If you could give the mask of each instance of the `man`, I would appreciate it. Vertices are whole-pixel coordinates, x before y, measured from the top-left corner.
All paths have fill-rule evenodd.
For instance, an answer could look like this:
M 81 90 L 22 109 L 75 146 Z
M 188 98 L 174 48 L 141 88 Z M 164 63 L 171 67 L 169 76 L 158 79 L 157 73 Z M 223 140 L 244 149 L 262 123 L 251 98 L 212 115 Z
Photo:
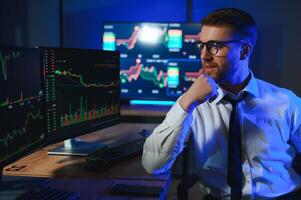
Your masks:
M 183 149 L 185 140 L 190 133 L 193 144 L 195 167 L 200 182 L 201 188 L 205 195 L 210 195 L 218 199 L 264 199 L 271 198 L 286 199 L 286 197 L 300 193 L 301 179 L 292 167 L 292 162 L 297 152 L 301 152 L 301 99 L 290 91 L 255 78 L 249 67 L 249 59 L 256 42 L 257 30 L 255 21 L 249 14 L 239 9 L 228 8 L 214 11 L 202 20 L 202 27 L 198 45 L 200 49 L 202 65 L 199 76 L 189 89 L 178 100 L 168 113 L 165 119 L 153 132 L 147 139 L 144 148 L 142 160 L 143 165 L 149 173 L 157 174 L 169 170 L 178 155 Z

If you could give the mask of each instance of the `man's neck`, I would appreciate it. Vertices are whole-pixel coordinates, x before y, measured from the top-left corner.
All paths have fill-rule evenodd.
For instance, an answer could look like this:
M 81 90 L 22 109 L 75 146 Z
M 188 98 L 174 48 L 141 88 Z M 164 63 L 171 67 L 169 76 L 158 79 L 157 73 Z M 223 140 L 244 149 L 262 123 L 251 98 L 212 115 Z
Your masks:
M 222 88 L 228 91 L 237 95 L 237 94 L 245 88 L 248 84 L 251 78 L 251 73 L 249 73 L 249 74 L 241 83 L 237 84 L 225 83 L 218 84 L 222 87 Z

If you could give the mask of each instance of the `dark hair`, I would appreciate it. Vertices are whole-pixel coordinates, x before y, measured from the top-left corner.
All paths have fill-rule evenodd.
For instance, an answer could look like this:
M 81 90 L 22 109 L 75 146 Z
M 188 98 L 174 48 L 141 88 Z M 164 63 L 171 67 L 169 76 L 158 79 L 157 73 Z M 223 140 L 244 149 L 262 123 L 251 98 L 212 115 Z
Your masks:
M 251 43 L 254 47 L 255 46 L 257 37 L 257 28 L 256 23 L 254 19 L 251 15 L 244 11 L 239 9 L 233 8 L 225 8 L 223 9 L 219 9 L 212 12 L 202 19 L 201 23 L 202 25 L 217 26 L 223 26 L 230 27 L 234 28 L 234 34 L 238 36 L 242 39 L 244 39 Z

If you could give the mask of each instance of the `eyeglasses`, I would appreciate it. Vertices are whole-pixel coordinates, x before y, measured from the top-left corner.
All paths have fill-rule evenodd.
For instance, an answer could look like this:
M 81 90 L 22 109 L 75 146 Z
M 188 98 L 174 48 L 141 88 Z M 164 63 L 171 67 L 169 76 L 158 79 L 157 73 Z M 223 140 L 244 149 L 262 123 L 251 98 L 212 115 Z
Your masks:
M 206 46 L 206 51 L 210 53 L 212 55 L 216 55 L 218 53 L 219 49 L 223 48 L 228 43 L 235 43 L 237 42 L 248 43 L 242 40 L 230 40 L 228 41 L 213 41 L 203 42 L 199 41 L 195 42 L 197 49 L 200 50 L 201 54 L 202 52 L 203 54 L 204 46 Z

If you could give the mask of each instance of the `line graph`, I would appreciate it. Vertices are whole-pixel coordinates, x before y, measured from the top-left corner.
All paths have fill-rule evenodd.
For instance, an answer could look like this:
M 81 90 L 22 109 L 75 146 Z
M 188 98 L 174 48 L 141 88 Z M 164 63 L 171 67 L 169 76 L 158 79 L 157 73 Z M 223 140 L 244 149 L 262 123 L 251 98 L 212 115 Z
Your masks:
M 4 52 L 0 51 L 0 56 L 1 68 L 2 76 L 4 80 L 7 80 L 8 76 L 8 66 L 10 62 L 14 62 L 12 61 L 20 56 L 20 52 L 18 51 L 7 52 L 6 55 Z
M 199 72 L 185 72 L 185 76 L 184 77 L 185 81 L 190 82 L 194 82 L 198 77 L 200 75 Z
M 121 79 L 121 83 L 131 82 L 133 80 L 137 80 L 139 77 L 141 72 L 142 66 L 142 64 L 137 62 L 135 66 L 131 66 L 128 70 L 120 70 Z
M 188 34 L 184 35 L 184 42 L 188 42 L 187 43 L 191 42 L 192 43 L 199 40 L 200 36 L 200 33 L 196 34 Z
M 2 134 L 4 136 L 0 138 L 0 146 L 2 146 L 7 147 L 9 144 L 9 142 L 15 140 L 17 137 L 22 136 L 27 133 L 28 129 L 28 128 L 31 124 L 30 123 L 35 120 L 43 120 L 43 117 L 39 110 L 35 113 L 30 112 L 28 113 L 27 113 L 24 121 L 24 125 L 18 129 L 14 129 L 9 132 Z
M 1 102 L 0 103 L 0 108 L 6 106 L 20 103 L 24 102 L 31 101 L 41 98 L 41 96 L 32 96 L 24 98 L 23 95 L 23 93 L 21 89 L 19 98 L 15 99 L 10 99 L 8 96 L 5 101 Z
M 19 104 L 41 98 L 41 85 L 40 52 L 38 49 L 16 48 L 0 48 L 0 85 L 0 108 L 11 105 L 15 104 Z
M 125 83 L 129 82 L 129 83 L 133 81 L 133 80 L 137 81 L 140 76 L 142 80 L 150 81 L 155 85 L 161 88 L 166 87 L 167 87 L 167 79 L 168 77 L 167 72 L 163 72 L 163 70 L 159 70 L 159 73 L 158 70 L 153 66 L 142 66 L 144 65 L 140 63 L 140 60 L 137 60 L 135 66 L 131 66 L 128 70 L 122 70 L 120 71 L 120 75 L 121 83 Z
M 55 74 L 58 76 L 63 76 L 67 78 L 73 83 L 78 86 L 88 88 L 94 87 L 97 88 L 103 87 L 104 88 L 116 87 L 119 85 L 119 81 L 116 81 L 112 82 L 112 81 L 108 83 L 86 83 L 83 79 L 82 75 L 73 73 L 69 72 L 71 71 L 61 70 L 55 70 Z
M 149 67 L 145 67 L 142 71 L 141 76 L 141 78 L 145 80 L 152 81 L 153 83 L 161 88 L 166 87 L 167 85 L 167 73 L 160 70 L 159 73 L 157 71 L 155 67 L 153 66 Z
M 125 45 L 128 49 L 132 49 L 134 48 L 139 36 L 140 27 L 135 25 L 134 30 L 130 37 L 126 39 L 116 39 L 117 46 Z
M 130 36 L 130 37 L 123 39 L 117 38 L 116 41 L 116 45 L 119 46 L 124 45 L 129 50 L 130 50 L 134 49 L 138 39 L 145 42 L 158 43 L 163 43 L 164 46 L 167 46 L 167 42 L 168 38 L 167 30 L 166 28 L 158 27 L 151 25 L 149 25 L 145 24 L 147 25 L 135 26 L 134 27 L 134 28 Z M 171 39 L 171 40 L 168 45 L 178 45 L 178 40 L 177 38 L 178 34 L 177 30 L 175 33 L 172 29 L 170 33 Z M 155 38 L 158 38 L 158 41 L 151 41 Z M 176 35 L 176 39 L 175 41 L 175 37 Z
M 152 56 L 156 56 L 167 59 L 172 58 L 195 59 L 199 58 L 199 53 L 196 49 L 193 43 L 199 40 L 201 25 L 196 23 L 160 23 L 138 22 L 134 23 L 114 22 L 104 24 L 104 30 L 102 36 L 102 42 L 103 50 L 108 50 L 112 51 L 115 50 L 119 51 L 124 58 L 133 58 L 140 54 L 142 58 L 155 58 Z M 130 68 L 129 64 L 126 68 Z

